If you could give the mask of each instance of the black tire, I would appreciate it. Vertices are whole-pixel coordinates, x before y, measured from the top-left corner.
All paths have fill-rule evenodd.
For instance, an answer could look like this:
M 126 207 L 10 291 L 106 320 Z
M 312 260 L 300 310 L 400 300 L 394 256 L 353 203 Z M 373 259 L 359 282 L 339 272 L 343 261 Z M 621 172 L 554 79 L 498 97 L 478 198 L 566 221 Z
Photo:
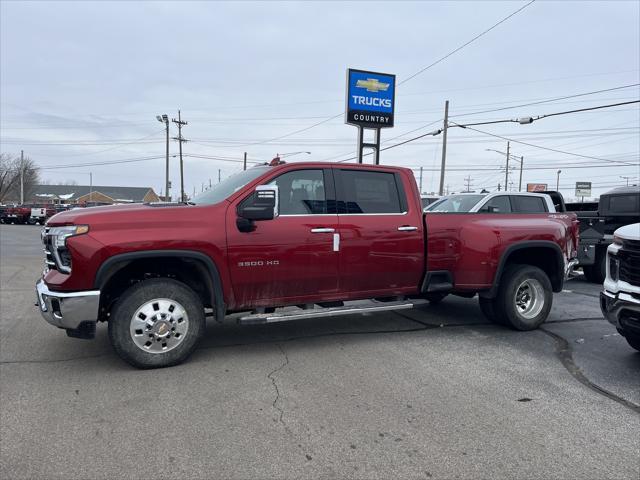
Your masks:
M 633 348 L 638 351 L 640 351 L 640 335 L 633 334 L 625 331 L 624 336 L 628 344 Z
M 437 304 L 441 302 L 448 294 L 447 293 L 437 292 L 436 292 L 425 293 L 424 298 L 429 301 L 430 304 Z
M 186 285 L 173 279 L 157 278 L 143 281 L 131 286 L 118 300 L 111 313 L 108 324 L 109 339 L 116 353 L 126 362 L 135 367 L 144 369 L 168 367 L 182 363 L 195 349 L 198 342 L 204 334 L 206 324 L 203 304 L 198 295 Z M 152 353 L 144 350 L 133 341 L 133 334 L 130 330 L 134 316 L 138 310 L 151 301 L 156 299 L 167 299 L 180 305 L 186 314 L 187 320 L 186 330 L 181 340 L 177 340 L 178 331 L 171 340 L 172 331 L 168 333 L 167 343 L 174 342 L 175 346 L 165 352 Z M 153 333 L 140 331 L 145 336 L 149 333 L 150 338 L 148 342 L 153 348 L 164 348 L 164 341 L 153 337 Z M 162 328 L 162 322 L 170 327 L 175 319 L 157 322 L 161 329 L 155 329 L 156 333 L 166 333 L 169 328 Z M 160 347 L 151 342 L 155 340 L 160 343 Z M 155 303 L 152 308 L 157 309 Z M 152 330 L 156 328 L 154 322 Z
M 482 312 L 486 319 L 493 323 L 500 324 L 504 324 L 504 319 L 502 314 L 496 308 L 496 299 L 487 298 L 479 297 L 479 302 L 480 308 Z
M 552 286 L 548 277 L 540 268 L 528 265 L 510 265 L 505 271 L 502 276 L 494 310 L 504 320 L 505 324 L 517 330 L 524 331 L 533 330 L 539 327 L 546 319 L 552 306 L 553 298 Z M 522 310 L 518 305 L 518 301 L 526 305 L 527 294 L 529 299 L 530 311 Z M 522 295 L 520 299 L 515 298 L 519 291 Z

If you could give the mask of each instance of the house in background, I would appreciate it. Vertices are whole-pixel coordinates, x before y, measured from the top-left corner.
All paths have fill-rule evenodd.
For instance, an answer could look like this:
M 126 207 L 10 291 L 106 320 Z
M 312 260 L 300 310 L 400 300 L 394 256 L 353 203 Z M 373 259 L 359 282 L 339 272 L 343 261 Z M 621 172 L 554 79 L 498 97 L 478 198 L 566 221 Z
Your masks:
M 30 197 L 24 201 L 31 203 L 38 204 L 46 203 L 61 204 L 94 205 L 106 205 L 122 203 L 132 203 L 155 202 L 161 201 L 160 198 L 151 187 L 136 187 L 72 185 L 34 185 L 30 191 Z

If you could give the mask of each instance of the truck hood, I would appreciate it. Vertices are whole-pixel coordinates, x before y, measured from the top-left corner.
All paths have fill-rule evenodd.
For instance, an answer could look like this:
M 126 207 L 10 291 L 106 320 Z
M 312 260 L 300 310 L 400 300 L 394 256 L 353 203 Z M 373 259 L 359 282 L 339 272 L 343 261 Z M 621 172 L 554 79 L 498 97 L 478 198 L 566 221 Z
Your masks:
M 48 226 L 58 226 L 76 224 L 83 224 L 94 225 L 118 223 L 128 223 L 132 222 L 139 223 L 153 222 L 174 217 L 181 216 L 186 212 L 197 207 L 184 204 L 130 204 L 128 205 L 100 206 L 74 209 L 58 213 L 50 218 L 47 223 Z
M 623 239 L 630 240 L 640 240 L 640 223 L 636 223 L 634 224 L 630 224 L 619 228 L 613 233 L 617 236 Z

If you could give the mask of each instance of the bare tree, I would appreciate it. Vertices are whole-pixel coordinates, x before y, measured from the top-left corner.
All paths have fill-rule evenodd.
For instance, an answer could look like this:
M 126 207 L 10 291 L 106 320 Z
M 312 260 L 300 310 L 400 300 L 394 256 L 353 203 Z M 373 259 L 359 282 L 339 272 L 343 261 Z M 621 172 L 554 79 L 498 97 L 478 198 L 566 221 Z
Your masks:
M 8 154 L 0 153 L 0 203 L 9 200 L 20 201 L 21 175 L 22 171 L 24 194 L 25 199 L 30 198 L 33 188 L 39 182 L 39 170 L 34 161 L 27 157 L 22 162 L 19 156 Z

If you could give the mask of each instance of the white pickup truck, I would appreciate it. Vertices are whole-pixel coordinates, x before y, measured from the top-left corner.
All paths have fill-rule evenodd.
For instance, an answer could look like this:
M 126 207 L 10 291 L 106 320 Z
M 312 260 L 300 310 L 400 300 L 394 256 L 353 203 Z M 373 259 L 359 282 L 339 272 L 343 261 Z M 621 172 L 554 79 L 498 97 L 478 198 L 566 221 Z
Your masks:
M 600 295 L 600 306 L 605 317 L 617 328 L 619 333 L 624 336 L 631 347 L 640 351 L 640 223 L 635 223 L 617 229 L 614 234 L 613 243 L 607 248 L 606 277 L 604 283 L 604 289 Z

